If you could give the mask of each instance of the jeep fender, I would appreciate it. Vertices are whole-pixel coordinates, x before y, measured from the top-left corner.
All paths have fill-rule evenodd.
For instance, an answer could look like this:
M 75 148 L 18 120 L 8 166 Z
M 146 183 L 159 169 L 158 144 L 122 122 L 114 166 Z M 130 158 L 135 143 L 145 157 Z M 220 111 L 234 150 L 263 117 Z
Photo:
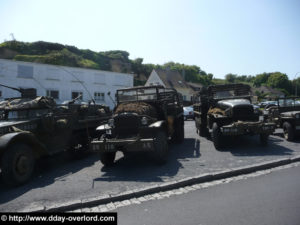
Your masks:
M 105 125 L 101 125 L 96 128 L 96 131 L 104 131 L 112 128 L 107 124 L 103 124 Z
M 36 157 L 38 157 L 43 154 L 47 153 L 47 151 L 45 147 L 41 144 L 35 136 L 35 135 L 30 132 L 25 131 L 23 132 L 19 132 L 9 133 L 4 135 L 0 137 L 0 155 L 2 155 L 4 151 L 8 149 L 10 145 L 18 142 L 27 144 L 28 145 L 32 148 L 34 152 Z
M 161 129 L 162 130 L 167 131 L 167 125 L 166 121 L 157 121 L 149 125 L 149 128 Z

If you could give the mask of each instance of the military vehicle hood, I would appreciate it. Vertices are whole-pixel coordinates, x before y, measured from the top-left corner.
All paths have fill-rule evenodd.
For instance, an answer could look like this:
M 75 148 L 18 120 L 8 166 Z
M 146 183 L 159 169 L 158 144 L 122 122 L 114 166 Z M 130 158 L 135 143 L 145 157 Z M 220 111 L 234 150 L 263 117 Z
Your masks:
M 222 108 L 233 108 L 237 106 L 251 106 L 252 108 L 252 105 L 249 100 L 245 99 L 227 99 L 229 100 L 224 100 L 218 101 L 218 106 Z
M 292 117 L 296 115 L 296 114 L 300 114 L 300 111 L 288 111 L 290 112 L 285 112 L 281 113 L 281 116 L 286 117 Z

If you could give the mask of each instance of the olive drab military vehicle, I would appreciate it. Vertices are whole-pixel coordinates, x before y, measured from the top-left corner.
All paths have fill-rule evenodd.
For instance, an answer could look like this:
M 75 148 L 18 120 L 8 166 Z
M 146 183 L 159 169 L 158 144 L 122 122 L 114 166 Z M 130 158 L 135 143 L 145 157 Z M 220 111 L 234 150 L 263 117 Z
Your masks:
M 113 165 L 115 158 L 116 151 L 122 151 L 124 154 L 132 152 L 147 152 L 151 154 L 156 162 L 161 164 L 166 162 L 168 153 L 168 138 L 178 143 L 184 141 L 184 124 L 183 113 L 182 96 L 174 89 L 169 89 L 162 86 L 148 86 L 146 87 L 140 87 L 117 90 L 116 95 L 117 105 L 114 110 L 112 118 L 108 122 L 108 123 L 97 128 L 97 130 L 105 130 L 105 134 L 92 141 L 91 146 L 93 150 L 100 153 L 100 161 L 106 166 Z
M 222 149 L 224 142 L 223 136 L 233 136 L 250 134 L 251 135 L 255 134 L 260 135 L 260 140 L 263 145 L 267 145 L 268 136 L 274 132 L 275 128 L 275 124 L 273 123 L 264 122 L 263 117 L 260 117 L 260 113 L 256 111 L 251 103 L 251 97 L 250 86 L 243 84 L 227 84 L 225 85 L 215 85 L 204 87 L 193 97 L 194 101 L 194 109 L 196 128 L 200 136 L 208 136 L 210 130 L 213 142 L 216 149 Z
M 89 138 L 95 137 L 95 128 L 108 119 L 111 115 L 108 107 L 100 105 L 90 104 L 83 105 L 75 103 L 71 101 L 64 105 L 56 105 L 55 101 L 50 97 L 41 96 L 37 97 L 31 89 L 22 89 L 12 88 L 20 92 L 22 96 L 19 98 L 6 99 L 0 103 L 0 163 L 2 179 L 7 184 L 11 186 L 15 186 L 26 182 L 31 176 L 33 172 L 36 159 L 45 155 L 51 155 L 62 151 L 69 150 L 74 155 L 79 155 L 84 149 L 88 149 Z M 9 88 L 11 87 L 0 85 Z
M 293 141 L 295 138 L 300 132 L 300 98 L 292 97 L 294 98 L 281 98 L 277 99 L 277 104 L 267 109 L 267 115 L 268 121 L 273 122 L 275 123 L 277 127 L 282 128 L 285 139 L 289 141 Z

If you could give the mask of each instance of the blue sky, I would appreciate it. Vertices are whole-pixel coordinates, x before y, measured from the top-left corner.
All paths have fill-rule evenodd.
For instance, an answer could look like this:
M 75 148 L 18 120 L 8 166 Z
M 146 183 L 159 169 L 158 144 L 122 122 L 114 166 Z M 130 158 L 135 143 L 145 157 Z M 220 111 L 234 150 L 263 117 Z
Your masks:
M 40 40 L 72 45 L 82 49 L 90 49 L 95 51 L 118 50 L 129 51 L 131 60 L 138 57 L 143 58 L 145 63 L 161 64 L 170 61 L 199 66 L 208 73 L 213 73 L 214 77 L 222 78 L 229 73 L 241 75 L 254 75 L 259 73 L 279 71 L 287 74 L 290 79 L 294 79 L 296 73 L 300 71 L 300 0 L 158 0 L 67 0 L 0 0 L 0 42 L 11 39 L 10 33 L 14 34 L 15 38 L 20 41 L 31 42 Z

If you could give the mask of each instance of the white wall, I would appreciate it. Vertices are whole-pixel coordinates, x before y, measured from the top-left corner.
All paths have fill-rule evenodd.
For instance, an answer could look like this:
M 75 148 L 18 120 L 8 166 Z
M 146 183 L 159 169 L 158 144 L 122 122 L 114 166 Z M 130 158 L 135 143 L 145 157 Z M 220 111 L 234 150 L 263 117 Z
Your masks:
M 66 100 L 70 100 L 72 91 L 78 91 L 83 93 L 83 100 L 87 101 L 91 99 L 89 93 L 94 97 L 95 92 L 105 93 L 104 100 L 95 101 L 100 104 L 105 104 L 113 108 L 113 103 L 107 94 L 110 91 L 113 98 L 117 89 L 119 89 L 133 86 L 133 75 L 131 74 L 119 73 L 89 69 L 49 65 L 45 64 L 32 63 L 0 59 L 0 84 L 20 88 L 18 87 L 27 88 L 37 88 L 37 95 L 46 95 L 46 90 L 59 90 L 59 98 L 56 102 L 60 103 Z M 18 92 L 4 87 L 0 87 L 1 94 L 1 98 L 17 97 L 21 95 Z M 18 73 L 18 68 L 22 67 L 24 65 L 27 69 L 33 67 L 33 76 L 25 78 L 19 76 L 21 74 L 26 75 L 26 71 L 22 73 L 23 70 Z M 86 89 L 82 86 L 86 86 Z
M 158 75 L 155 70 L 152 70 L 152 71 L 145 85 L 146 86 L 157 85 L 161 85 L 165 87 L 165 85 Z

